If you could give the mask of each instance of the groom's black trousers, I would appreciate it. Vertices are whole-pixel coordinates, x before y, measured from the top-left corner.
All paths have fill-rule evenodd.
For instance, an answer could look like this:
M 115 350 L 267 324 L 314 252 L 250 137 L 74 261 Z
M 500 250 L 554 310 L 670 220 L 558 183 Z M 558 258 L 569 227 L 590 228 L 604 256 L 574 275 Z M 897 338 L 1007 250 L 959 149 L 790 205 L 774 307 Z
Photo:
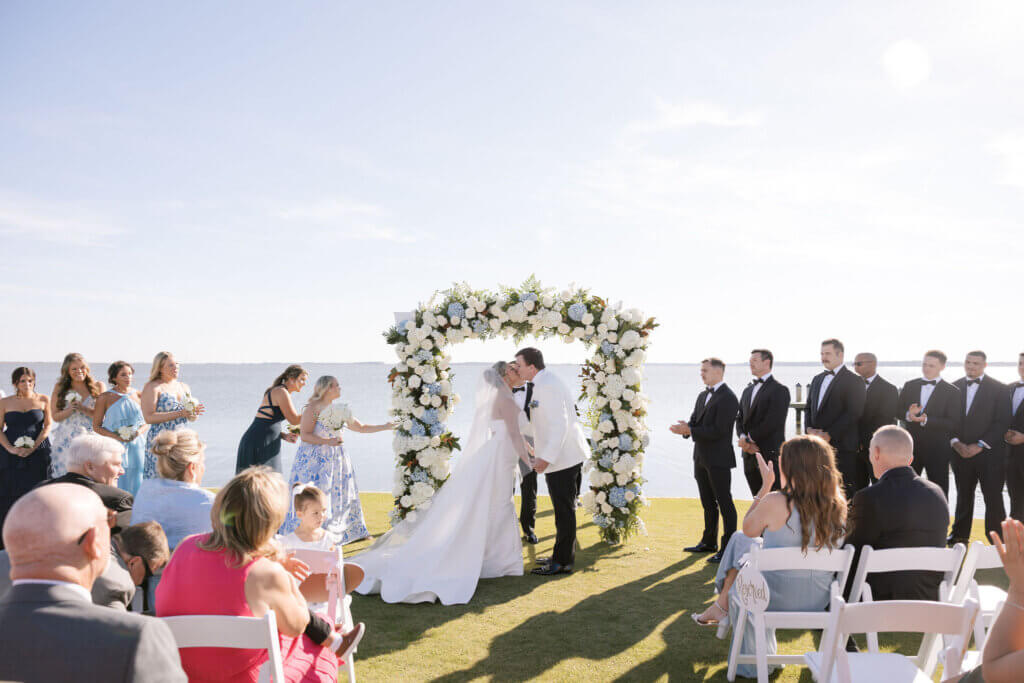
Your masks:
M 582 463 L 575 466 L 545 475 L 547 486 L 554 510 L 556 530 L 556 538 L 552 555 L 552 562 L 562 565 L 573 565 L 576 536 L 576 523 L 575 502 L 577 494 L 577 480 L 580 476 Z
M 529 535 L 534 533 L 537 502 L 536 500 L 538 481 L 536 471 L 532 471 L 522 477 L 520 485 L 521 498 L 520 523 L 524 534 Z

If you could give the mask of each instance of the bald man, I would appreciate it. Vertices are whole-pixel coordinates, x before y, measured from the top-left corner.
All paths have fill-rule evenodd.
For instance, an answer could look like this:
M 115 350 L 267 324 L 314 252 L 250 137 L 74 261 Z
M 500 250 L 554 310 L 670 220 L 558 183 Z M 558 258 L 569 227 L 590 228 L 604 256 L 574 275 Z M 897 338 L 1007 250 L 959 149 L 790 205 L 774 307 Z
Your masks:
M 4 523 L 2 533 L 11 564 L 12 588 L 0 602 L 0 680 L 35 681 L 93 680 L 97 681 L 186 682 L 175 643 L 169 628 L 160 620 L 93 605 L 89 591 L 110 560 L 110 536 L 108 512 L 95 492 L 75 484 L 54 484 L 36 489 L 16 501 Z
M 876 549 L 911 547 L 945 547 L 949 512 L 944 493 L 939 486 L 917 475 L 912 467 L 914 444 L 909 432 L 895 424 L 876 430 L 870 445 L 870 462 L 878 482 L 858 492 L 853 499 L 849 516 L 846 544 L 856 548 L 858 557 L 862 546 L 869 545 Z M 875 600 L 937 600 L 942 572 L 905 571 L 869 575 L 867 579 Z
M 899 392 L 897 387 L 880 376 L 877 371 L 878 362 L 875 353 L 863 352 L 856 355 L 853 366 L 855 373 L 860 376 L 866 386 L 866 397 L 864 409 L 858 424 L 859 438 L 857 459 L 858 489 L 876 481 L 872 471 L 869 454 L 871 438 L 880 427 L 896 423 L 899 411 Z

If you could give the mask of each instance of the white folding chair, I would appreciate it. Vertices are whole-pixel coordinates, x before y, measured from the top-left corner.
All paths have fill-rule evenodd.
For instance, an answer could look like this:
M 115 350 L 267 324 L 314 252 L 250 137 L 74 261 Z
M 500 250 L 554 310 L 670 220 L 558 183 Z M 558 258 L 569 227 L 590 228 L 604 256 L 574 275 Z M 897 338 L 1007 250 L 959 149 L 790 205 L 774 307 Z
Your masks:
M 353 628 L 354 622 L 351 613 L 351 596 L 347 594 L 344 573 L 344 560 L 342 551 L 340 547 L 333 550 L 294 549 L 290 551 L 295 557 L 308 565 L 312 574 L 325 574 L 334 580 L 328 580 L 328 614 L 333 623 L 341 623 L 346 632 Z M 357 647 L 344 661 L 350 683 L 355 683 L 354 657 Z
M 979 603 L 979 613 L 975 623 L 973 632 L 976 650 L 968 650 L 964 657 L 964 669 L 975 668 L 980 662 L 980 654 L 983 649 L 987 634 L 999 611 L 1007 599 L 1006 591 L 994 585 L 978 585 L 975 576 L 977 570 L 1002 568 L 1002 562 L 995 547 L 975 540 L 968 550 L 960 574 L 954 587 L 951 601 L 958 603 L 970 598 Z
M 965 546 L 959 543 L 951 548 L 922 547 L 874 550 L 870 545 L 862 548 L 850 593 L 850 602 L 871 602 L 873 598 L 870 584 L 866 581 L 868 574 L 898 571 L 933 571 L 943 573 L 938 598 L 939 602 L 951 602 L 954 580 L 964 558 Z M 940 649 L 934 637 L 926 637 L 921 651 L 925 657 L 917 663 L 928 673 L 934 670 Z M 879 652 L 877 632 L 866 633 L 869 651 L 875 653 Z
M 165 617 L 161 618 L 170 628 L 179 649 L 190 647 L 216 647 L 250 649 L 267 649 L 268 661 L 260 670 L 260 682 L 284 683 L 283 664 L 274 611 L 269 611 L 262 617 L 251 617 L 212 615 L 196 615 Z
M 867 633 L 881 630 L 889 632 L 915 632 L 931 635 L 934 642 L 939 635 L 948 637 L 951 643 L 965 643 L 969 637 L 978 608 L 976 601 L 969 600 L 962 605 L 940 602 L 918 601 L 883 601 L 870 603 L 846 604 L 841 597 L 834 597 L 830 610 L 829 640 L 819 651 L 807 653 L 804 657 L 816 681 L 820 683 L 850 683 L 854 681 L 880 681 L 906 683 L 931 683 L 933 673 L 922 669 L 918 664 L 929 637 L 924 637 L 918 657 L 909 657 L 896 653 L 847 653 L 845 647 L 849 635 L 856 633 Z M 945 651 L 944 678 L 959 674 L 963 652 L 955 644 Z
M 817 612 L 794 612 L 772 611 L 759 614 L 751 614 L 741 605 L 737 620 L 733 627 L 733 635 L 728 664 L 727 679 L 734 682 L 738 664 L 756 664 L 759 683 L 768 683 L 768 664 L 791 665 L 805 665 L 804 655 L 767 654 L 765 628 L 812 629 L 828 629 L 829 615 L 824 610 Z M 854 555 L 854 548 L 815 551 L 809 548 L 806 554 L 799 548 L 777 548 L 763 549 L 763 539 L 756 539 L 748 557 L 749 565 L 761 572 L 780 570 L 808 570 L 833 572 L 837 575 L 830 587 L 830 596 L 839 596 L 846 583 Z M 745 655 L 740 653 L 744 630 L 752 620 L 750 626 L 755 629 L 755 655 Z M 827 634 L 823 633 L 822 644 Z

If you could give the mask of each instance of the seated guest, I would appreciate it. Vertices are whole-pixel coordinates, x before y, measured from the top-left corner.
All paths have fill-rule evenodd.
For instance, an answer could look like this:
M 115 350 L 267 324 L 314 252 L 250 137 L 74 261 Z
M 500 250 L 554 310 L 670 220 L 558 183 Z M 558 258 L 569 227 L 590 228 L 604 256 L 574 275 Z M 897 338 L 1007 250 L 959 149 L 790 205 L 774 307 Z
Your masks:
M 362 637 L 364 626 L 359 624 L 347 634 L 336 633 L 333 625 L 310 611 L 298 584 L 308 576 L 308 566 L 286 555 L 274 538 L 288 511 L 287 491 L 283 478 L 268 467 L 251 467 L 238 474 L 219 491 L 212 506 L 212 533 L 187 537 L 179 544 L 157 587 L 157 616 L 204 614 L 262 616 L 269 608 L 276 614 L 286 681 L 336 681 L 339 659 L 347 656 Z M 210 648 L 185 648 L 181 653 L 183 666 L 191 681 L 253 681 L 267 656 L 266 650 L 230 650 Z M 356 586 L 362 581 L 361 569 L 346 565 L 346 586 Z
M 847 511 L 842 476 L 837 468 L 833 449 L 820 437 L 804 435 L 792 438 L 782 445 L 779 462 L 782 490 L 772 491 L 774 471 L 760 454 L 756 455 L 762 478 L 762 485 L 743 521 L 742 532 L 736 532 L 728 542 L 715 581 L 718 598 L 703 614 L 692 616 L 699 625 L 713 625 L 722 621 L 735 622 L 739 613 L 738 601 L 732 590 L 743 556 L 749 552 L 755 538 L 763 536 L 763 548 L 798 547 L 805 551 L 838 548 L 842 543 Z M 769 611 L 825 611 L 830 601 L 830 586 L 835 576 L 830 572 L 794 569 L 763 572 L 770 591 Z M 754 654 L 756 634 L 751 626 L 744 630 L 741 653 Z M 767 629 L 766 639 L 769 654 L 777 651 L 774 629 Z M 756 666 L 740 664 L 737 671 L 740 676 L 756 677 Z
M 15 502 L 3 526 L 3 536 L 10 558 L 12 587 L 0 604 L 0 680 L 21 681 L 69 681 L 186 682 L 175 642 L 170 629 L 160 620 L 93 605 L 89 590 L 110 560 L 110 536 L 108 514 L 97 495 L 81 486 L 57 484 L 35 489 Z
M 155 520 L 163 527 L 169 548 L 173 551 L 183 538 L 195 534 L 211 531 L 210 511 L 213 505 L 214 493 L 200 487 L 205 473 L 205 444 L 200 441 L 196 432 L 188 428 L 175 431 L 165 431 L 154 437 L 152 449 L 157 458 L 156 466 L 159 477 L 144 480 L 137 494 L 132 514 L 132 523 Z
M 856 493 L 852 502 L 846 543 L 856 548 L 857 555 L 853 567 L 857 566 L 861 548 L 867 544 L 876 549 L 915 547 L 945 547 L 949 510 L 942 489 L 936 484 L 917 475 L 911 466 L 914 452 L 913 440 L 906 429 L 893 425 L 880 428 L 873 436 L 870 448 L 870 460 L 878 482 Z M 902 571 L 869 574 L 867 578 L 874 600 L 938 600 L 938 591 L 942 578 L 942 572 L 918 571 Z
M 129 526 L 131 522 L 131 513 L 134 500 L 132 494 L 116 487 L 117 480 L 124 472 L 122 465 L 123 446 L 115 440 L 95 434 L 85 434 L 74 439 L 70 446 L 67 464 L 67 473 L 63 476 L 43 481 L 38 486 L 60 483 L 72 483 L 87 487 L 96 493 L 107 508 L 117 513 L 116 523 L 113 529 L 115 533 Z

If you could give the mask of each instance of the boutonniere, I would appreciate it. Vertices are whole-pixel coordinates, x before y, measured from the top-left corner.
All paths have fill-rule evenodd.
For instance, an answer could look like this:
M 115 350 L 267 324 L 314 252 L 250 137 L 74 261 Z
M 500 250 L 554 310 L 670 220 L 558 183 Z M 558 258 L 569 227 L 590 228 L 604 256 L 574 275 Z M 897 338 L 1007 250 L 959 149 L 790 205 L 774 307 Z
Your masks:
M 536 400 L 531 400 L 529 407 L 532 409 L 539 407 L 539 402 Z

